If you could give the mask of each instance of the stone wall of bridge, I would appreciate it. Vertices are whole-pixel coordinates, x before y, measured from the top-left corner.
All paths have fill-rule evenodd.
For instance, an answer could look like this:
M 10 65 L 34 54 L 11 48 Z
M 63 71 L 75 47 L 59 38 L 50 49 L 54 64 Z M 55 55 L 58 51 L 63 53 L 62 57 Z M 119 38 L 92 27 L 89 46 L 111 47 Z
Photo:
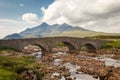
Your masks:
M 55 46 L 58 42 L 62 42 L 67 45 L 70 49 L 75 50 L 80 50 L 82 46 L 87 45 L 85 44 L 90 44 L 94 46 L 96 49 L 97 50 L 99 50 L 102 45 L 108 42 L 103 40 L 89 39 L 80 38 L 68 37 L 47 37 L 45 38 L 38 38 L 24 39 L 20 39 L 6 40 L 0 40 L 0 48 L 13 48 L 20 51 L 26 46 L 30 44 L 36 45 L 40 47 L 42 50 L 47 51 L 51 51 Z

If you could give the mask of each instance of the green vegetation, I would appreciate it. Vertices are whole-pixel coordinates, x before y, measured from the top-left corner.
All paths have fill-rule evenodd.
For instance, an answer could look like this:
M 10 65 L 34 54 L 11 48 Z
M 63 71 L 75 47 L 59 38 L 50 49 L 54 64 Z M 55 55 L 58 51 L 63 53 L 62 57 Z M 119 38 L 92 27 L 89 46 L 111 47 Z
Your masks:
M 15 76 L 16 74 L 12 71 L 4 69 L 0 69 L 0 80 L 15 80 L 13 79 L 17 76 Z
M 0 48 L 0 51 L 10 50 L 17 51 L 16 49 L 7 47 L 3 47 L 5 48 Z
M 13 80 L 17 78 L 17 72 L 18 74 L 20 70 L 21 72 L 23 68 L 27 67 L 27 65 L 33 62 L 33 59 L 30 57 L 14 57 L 4 56 L 0 56 L 0 80 Z
M 113 36 L 120 36 L 119 32 L 118 34 L 112 33 L 105 33 L 101 32 L 89 31 L 85 31 L 75 30 L 71 30 L 73 31 L 60 32 L 54 32 L 50 34 L 42 36 L 45 37 L 49 36 L 47 37 L 54 36 L 52 37 L 56 36 L 54 37 L 58 36 L 56 37 L 61 36 L 75 37 L 83 38 L 86 37 L 92 37 L 101 35 L 108 36 L 112 35 Z
M 7 54 L 10 55 L 8 54 L 12 55 L 20 53 L 14 50 L 6 49 L 5 50 L 1 49 L 0 52 L 1 56 L 3 54 L 4 55 L 5 53 L 5 55 Z
M 120 41 L 113 41 L 108 43 L 107 43 L 102 46 L 102 49 L 107 48 L 120 48 Z
M 38 72 L 37 68 L 39 67 L 40 69 L 40 64 L 35 64 L 34 63 L 36 62 L 34 61 L 33 57 L 25 56 L 13 57 L 15 56 L 11 57 L 13 56 L 0 56 L 0 80 L 24 80 L 20 78 L 19 75 L 20 74 L 25 70 L 30 70 L 28 69 L 34 70 L 37 75 L 39 79 L 40 80 L 41 80 L 41 76 L 42 77 L 44 73 Z M 30 66 L 33 65 L 34 64 L 34 65 L 36 66 Z
M 81 46 L 81 50 L 89 50 L 87 46 L 83 46 L 82 48 Z
M 62 47 L 65 46 L 63 42 L 59 42 L 55 45 L 58 47 Z
M 120 34 L 119 36 L 117 35 L 99 35 L 99 36 L 87 37 L 85 38 L 90 38 L 103 39 L 120 39 Z

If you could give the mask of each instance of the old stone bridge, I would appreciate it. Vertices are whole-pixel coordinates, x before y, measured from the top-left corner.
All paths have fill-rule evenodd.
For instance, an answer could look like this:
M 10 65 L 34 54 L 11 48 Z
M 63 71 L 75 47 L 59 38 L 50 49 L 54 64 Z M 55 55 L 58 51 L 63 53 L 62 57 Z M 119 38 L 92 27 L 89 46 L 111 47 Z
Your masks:
M 82 38 L 66 37 L 46 37 L 44 38 L 38 38 L 24 39 L 20 39 L 4 40 L 0 40 L 0 48 L 13 48 L 20 51 L 26 46 L 31 44 L 39 46 L 43 51 L 50 51 L 55 47 L 58 42 L 62 42 L 71 50 L 80 50 L 82 46 L 86 46 L 91 49 L 99 50 L 101 46 L 107 42 L 107 41 L 100 40 L 94 39 L 86 39 Z

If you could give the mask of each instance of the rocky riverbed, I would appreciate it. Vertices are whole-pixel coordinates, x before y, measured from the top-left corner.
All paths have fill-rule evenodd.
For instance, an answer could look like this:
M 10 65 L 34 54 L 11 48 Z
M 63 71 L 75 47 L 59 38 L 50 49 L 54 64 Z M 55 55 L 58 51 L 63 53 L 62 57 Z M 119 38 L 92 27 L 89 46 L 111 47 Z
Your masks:
M 50 54 L 48 54 L 41 58 L 40 61 L 44 62 L 43 63 L 43 70 L 47 71 L 46 72 L 45 77 L 44 75 L 43 80 L 89 80 L 87 79 L 92 80 L 120 80 L 120 60 L 116 60 L 111 58 L 106 57 L 103 55 L 97 57 L 85 56 L 78 54 L 72 54 L 60 52 L 56 53 Z M 47 67 L 45 66 L 44 65 L 44 64 L 48 66 Z
M 37 73 L 39 73 L 43 75 L 42 78 L 42 80 L 120 80 L 120 61 L 119 57 L 115 58 L 116 55 L 120 55 L 120 54 L 107 54 L 89 53 L 84 53 L 86 54 L 80 53 L 78 54 L 74 53 L 64 52 L 46 53 L 43 55 L 42 53 L 38 54 L 37 55 L 37 56 L 39 55 L 39 57 L 37 57 L 36 58 L 36 53 L 35 55 L 31 54 L 31 55 L 20 53 L 11 54 L 13 53 L 11 52 L 10 54 L 8 53 L 5 54 L 5 51 L 4 54 L 0 54 L 0 56 L 10 56 L 14 57 L 27 56 L 33 56 L 35 61 L 35 62 L 30 65 L 29 67 L 35 67 L 32 69 L 26 69 L 22 71 L 19 75 L 21 77 L 26 80 L 39 80 Z

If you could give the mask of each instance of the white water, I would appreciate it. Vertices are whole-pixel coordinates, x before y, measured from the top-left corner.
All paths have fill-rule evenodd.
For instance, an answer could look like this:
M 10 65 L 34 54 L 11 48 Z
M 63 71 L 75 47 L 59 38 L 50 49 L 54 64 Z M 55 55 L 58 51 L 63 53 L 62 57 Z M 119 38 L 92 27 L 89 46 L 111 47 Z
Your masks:
M 56 72 L 54 73 L 53 73 L 51 77 L 54 78 L 54 76 L 59 76 L 60 74 Z
M 85 74 L 81 72 L 78 73 L 80 74 L 76 74 L 77 69 L 81 68 L 79 67 L 81 66 L 70 64 L 72 63 L 65 63 L 64 65 L 68 70 L 69 68 L 69 71 L 71 74 L 70 78 L 74 79 L 75 76 L 76 80 L 98 80 L 100 79 L 96 79 L 91 76 L 92 75 Z M 59 80 L 65 80 L 65 78 L 63 76 L 62 79 Z
M 57 65 L 55 66 L 59 65 L 60 65 L 60 64 L 62 60 L 63 59 L 56 59 L 53 61 L 53 65 Z
M 66 55 L 68 53 L 64 52 L 58 52 L 55 54 L 60 55 Z
M 35 56 L 37 58 L 41 58 L 42 56 L 42 52 L 36 52 L 31 54 L 33 55 L 31 56 Z
M 70 79 L 71 77 L 73 79 L 75 76 L 76 80 L 89 80 L 87 79 L 92 80 L 98 80 L 100 79 L 96 79 L 91 76 L 92 75 L 85 74 L 81 72 L 78 73 L 80 74 L 76 74 L 78 68 L 79 70 L 80 66 L 78 65 L 74 65 L 70 63 L 65 63 L 62 65 L 59 64 L 62 63 L 62 59 L 56 59 L 53 61 L 53 65 L 58 65 L 56 66 L 61 65 L 59 66 L 64 66 L 68 69 L 69 69 L 70 74 L 71 73 Z M 56 73 L 53 73 L 51 77 L 58 76 L 61 74 L 54 72 Z M 55 54 L 57 55 L 66 55 L 66 53 L 59 52 L 57 53 Z M 62 78 L 58 80 L 65 80 L 65 79 L 62 75 Z
M 72 63 L 66 63 L 61 66 L 65 66 L 68 70 L 69 69 L 70 74 L 71 73 L 70 79 L 71 77 L 73 79 L 75 76 L 76 80 L 98 80 L 100 79 L 96 79 L 91 76 L 92 75 L 81 73 L 83 72 L 79 72 L 79 74 L 76 74 L 77 69 L 81 68 L 79 67 L 81 66 L 70 64 Z M 120 67 L 120 60 L 116 60 L 111 58 L 103 57 L 92 57 L 84 56 L 80 56 L 78 57 L 83 57 L 87 59 L 94 59 L 104 61 L 106 66 L 109 66 Z M 61 65 L 59 64 L 63 61 L 60 59 L 55 59 L 53 63 L 55 64 L 53 65 Z M 57 55 L 62 55 L 67 53 L 58 52 Z M 58 80 L 65 80 L 65 78 L 63 77 L 60 79 Z M 59 74 L 58 72 L 57 75 Z
M 112 58 L 100 57 L 96 57 L 98 58 L 94 58 L 101 61 L 104 61 L 106 66 L 109 66 L 120 67 L 120 60 L 110 59 Z
M 120 60 L 118 60 L 106 57 L 103 56 L 99 57 L 95 57 L 83 56 L 79 55 L 79 57 L 82 57 L 88 59 L 94 59 L 99 60 L 105 62 L 105 65 L 108 66 L 120 67 Z

